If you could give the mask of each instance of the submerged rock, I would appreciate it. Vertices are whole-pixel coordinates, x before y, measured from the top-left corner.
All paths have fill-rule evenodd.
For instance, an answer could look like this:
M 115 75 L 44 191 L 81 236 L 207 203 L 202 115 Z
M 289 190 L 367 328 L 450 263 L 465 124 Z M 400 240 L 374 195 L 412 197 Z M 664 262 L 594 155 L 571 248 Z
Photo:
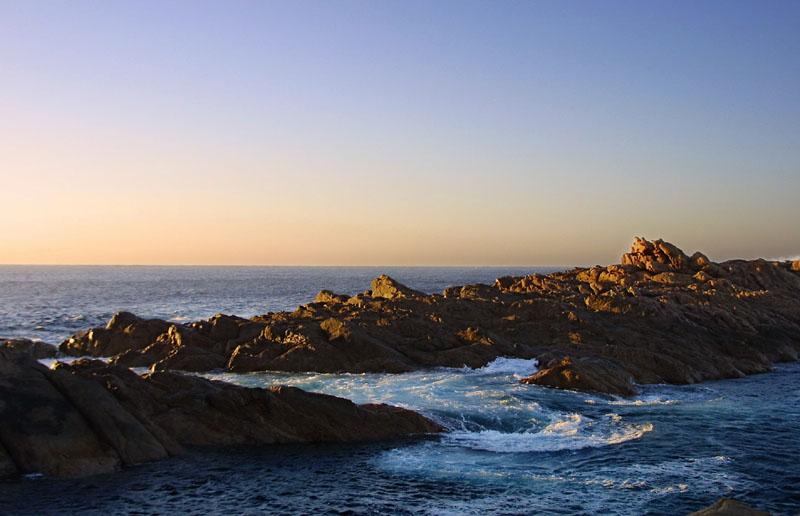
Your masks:
M 26 354 L 0 349 L 0 475 L 40 473 L 58 477 L 76 477 L 109 472 L 124 466 L 180 454 L 185 446 L 212 445 L 257 445 L 282 443 L 364 441 L 396 438 L 412 434 L 444 431 L 441 426 L 415 412 L 392 406 L 371 404 L 357 405 L 345 399 L 307 392 L 293 387 L 279 386 L 266 389 L 247 388 L 172 372 L 156 372 L 141 376 L 124 367 L 109 365 L 101 361 L 83 359 L 70 364 L 58 363 L 50 370 Z
M 733 499 L 722 498 L 711 506 L 693 513 L 687 516 L 772 516 L 772 514 L 767 512 L 755 509 Z
M 314 301 L 291 312 L 272 313 L 247 319 L 220 314 L 209 320 L 179 326 L 158 320 L 144 320 L 127 313 L 117 314 L 106 327 L 79 333 L 60 345 L 61 352 L 72 355 L 112 356 L 115 363 L 166 370 L 208 370 L 224 367 L 231 371 L 401 372 L 432 367 L 480 367 L 501 356 L 520 358 L 571 356 L 569 366 L 540 375 L 534 383 L 549 382 L 549 386 L 632 394 L 632 383 L 692 383 L 769 371 L 774 362 L 797 360 L 800 353 L 800 273 L 792 262 L 743 261 L 713 262 L 701 251 L 689 255 L 668 241 L 637 238 L 618 264 L 575 269 L 551 274 L 498 278 L 493 285 L 449 286 L 441 295 L 420 293 L 384 275 L 372 281 L 371 289 L 351 297 L 322 290 Z

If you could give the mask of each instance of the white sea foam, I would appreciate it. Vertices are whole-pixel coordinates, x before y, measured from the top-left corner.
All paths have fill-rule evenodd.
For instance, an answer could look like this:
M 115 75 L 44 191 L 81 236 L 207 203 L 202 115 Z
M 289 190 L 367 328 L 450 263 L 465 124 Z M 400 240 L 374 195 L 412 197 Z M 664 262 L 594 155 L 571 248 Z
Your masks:
M 519 377 L 523 377 L 532 375 L 537 371 L 538 363 L 536 359 L 524 359 L 503 357 L 499 357 L 482 368 L 475 369 L 474 372 L 479 374 L 494 375 L 513 375 Z
M 608 402 L 609 405 L 624 406 L 639 406 L 662 405 L 673 405 L 679 403 L 679 400 L 667 398 L 660 396 L 644 396 L 637 399 L 621 399 Z
M 443 439 L 446 444 L 480 450 L 501 453 L 542 452 L 556 451 L 569 449 L 573 450 L 617 444 L 640 438 L 646 433 L 653 430 L 653 425 L 649 423 L 635 425 L 622 422 L 621 417 L 615 414 L 609 414 L 601 420 L 592 420 L 579 414 L 566 414 L 556 418 L 543 429 L 517 432 L 505 432 L 489 429 L 475 432 L 457 431 L 445 435 Z
M 732 460 L 724 456 L 676 459 L 654 463 L 645 463 L 602 469 L 596 475 L 586 479 L 584 483 L 613 488 L 625 487 L 627 485 L 634 485 L 655 496 L 679 492 L 710 492 L 723 493 L 746 488 L 750 483 L 732 472 L 727 466 Z

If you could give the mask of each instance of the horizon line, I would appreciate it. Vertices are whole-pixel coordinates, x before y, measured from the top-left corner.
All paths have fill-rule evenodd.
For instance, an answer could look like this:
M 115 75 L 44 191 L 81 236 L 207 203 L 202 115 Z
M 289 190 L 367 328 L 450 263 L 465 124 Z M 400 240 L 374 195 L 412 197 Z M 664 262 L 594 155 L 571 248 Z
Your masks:
M 116 264 L 78 263 L 0 263 L 0 267 L 15 267 L 22 266 L 45 267 L 315 267 L 319 268 L 328 267 L 421 267 L 429 267 L 454 268 L 461 267 L 484 268 L 551 268 L 574 267 L 593 267 L 601 264 L 589 265 L 515 265 L 505 264 L 501 265 L 485 264 L 480 265 L 470 264 L 459 265 L 455 264 L 446 265 L 422 264 L 360 264 L 352 265 L 330 264 L 126 264 L 122 263 Z

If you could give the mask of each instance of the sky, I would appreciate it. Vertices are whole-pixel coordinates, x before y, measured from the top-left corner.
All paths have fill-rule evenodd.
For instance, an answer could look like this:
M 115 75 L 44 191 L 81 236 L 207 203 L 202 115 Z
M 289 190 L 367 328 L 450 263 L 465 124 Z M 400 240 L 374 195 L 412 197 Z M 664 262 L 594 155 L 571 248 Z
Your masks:
M 800 256 L 800 2 L 794 1 L 391 1 L 0 1 L 0 264 L 438 265 L 586 265 L 616 263 L 635 237 L 662 238 L 690 252 L 702 250 L 715 260 L 734 258 L 786 258 Z

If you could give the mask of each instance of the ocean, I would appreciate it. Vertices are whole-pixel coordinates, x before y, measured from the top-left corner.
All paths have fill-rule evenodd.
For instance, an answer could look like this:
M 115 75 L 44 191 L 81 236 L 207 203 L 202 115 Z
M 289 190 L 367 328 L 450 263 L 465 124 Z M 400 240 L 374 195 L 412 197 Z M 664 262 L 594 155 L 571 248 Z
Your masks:
M 800 364 L 779 364 L 773 373 L 687 386 L 646 385 L 631 399 L 554 390 L 517 382 L 537 369 L 535 361 L 501 358 L 481 369 L 439 369 L 395 375 L 378 374 L 210 373 L 203 375 L 253 387 L 288 384 L 364 402 L 384 402 L 418 410 L 452 430 L 446 434 L 378 443 L 355 444 L 285 445 L 256 448 L 192 450 L 187 456 L 127 468 L 117 474 L 70 480 L 33 477 L 0 482 L 0 515 L 69 514 L 93 515 L 128 514 L 406 514 L 459 515 L 466 514 L 683 515 L 713 503 L 718 497 L 732 497 L 777 514 L 800 514 L 800 437 Z M 369 288 L 370 279 L 384 272 L 418 291 L 439 292 L 449 285 L 492 282 L 497 276 L 553 272 L 556 268 L 336 267 L 210 267 L 0 266 L 0 337 L 29 337 L 57 343 L 77 331 L 104 324 L 118 310 L 183 322 L 225 313 L 249 316 L 296 307 L 311 300 L 321 288 L 351 295 Z

